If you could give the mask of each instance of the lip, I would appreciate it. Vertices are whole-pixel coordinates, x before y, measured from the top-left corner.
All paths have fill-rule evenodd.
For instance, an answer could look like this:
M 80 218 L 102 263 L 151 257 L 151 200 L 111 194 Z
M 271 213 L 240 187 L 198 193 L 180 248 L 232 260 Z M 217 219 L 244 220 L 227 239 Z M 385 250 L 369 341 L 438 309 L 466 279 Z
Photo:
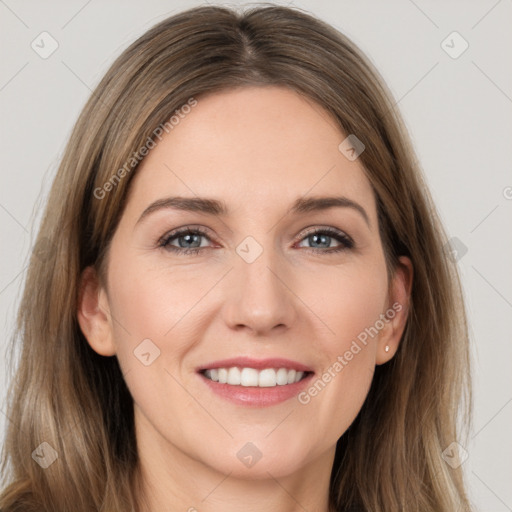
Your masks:
M 199 367 L 195 370 L 198 372 L 209 369 L 221 368 L 238 367 L 245 368 L 243 367 L 253 368 L 257 370 L 261 370 L 267 368 L 280 368 L 293 369 L 305 372 L 313 372 L 313 369 L 301 363 L 291 360 L 283 358 L 278 358 L 256 359 L 248 357 L 236 357 L 238 358 L 233 358 L 215 361 Z
M 279 404 L 294 397 L 309 384 L 314 374 L 311 368 L 301 363 L 287 359 L 279 358 L 274 358 L 259 360 L 247 357 L 238 357 L 229 359 L 219 360 L 197 368 L 197 373 L 200 378 L 214 394 L 236 405 L 252 407 L 266 407 Z M 296 383 L 271 387 L 241 386 L 235 386 L 212 381 L 203 375 L 203 370 L 218 368 L 227 368 L 236 366 L 242 368 L 247 367 L 259 370 L 267 368 L 279 368 L 294 369 L 299 371 L 308 372 L 302 380 Z

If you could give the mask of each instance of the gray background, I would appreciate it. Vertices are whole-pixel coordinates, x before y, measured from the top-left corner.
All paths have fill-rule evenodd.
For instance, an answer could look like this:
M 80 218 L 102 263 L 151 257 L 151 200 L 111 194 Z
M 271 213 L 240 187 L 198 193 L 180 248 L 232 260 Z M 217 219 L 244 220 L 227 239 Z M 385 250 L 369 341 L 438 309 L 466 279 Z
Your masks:
M 474 373 L 475 412 L 474 427 L 463 466 L 475 506 L 486 512 L 512 511 L 512 443 L 510 434 L 512 421 L 512 345 L 510 335 L 512 324 L 512 136 L 511 0 L 431 2 L 417 0 L 371 1 L 296 1 L 291 3 L 321 17 L 349 36 L 372 59 L 390 87 L 405 118 L 419 158 L 449 235 L 458 239 L 458 257 L 469 313 Z M 29 255 L 50 185 L 72 126 L 91 91 L 113 60 L 128 44 L 158 21 L 174 13 L 206 2 L 153 0 L 144 2 L 87 0 L 60 1 L 32 1 L 0 0 L 1 69 L 0 78 L 1 137 L 0 212 L 1 257 L 0 272 L 0 317 L 2 333 L 0 340 L 0 434 L 5 429 L 5 388 L 10 369 L 6 367 L 5 353 L 21 291 Z M 56 51 L 44 60 L 31 46 L 32 41 L 42 46 L 40 33 L 46 31 L 59 43 Z M 449 34 L 456 30 L 470 46 L 456 58 L 452 57 L 462 49 L 463 41 Z M 44 48 L 50 49 L 50 39 L 45 39 Z M 241 1 L 222 5 L 242 5 Z

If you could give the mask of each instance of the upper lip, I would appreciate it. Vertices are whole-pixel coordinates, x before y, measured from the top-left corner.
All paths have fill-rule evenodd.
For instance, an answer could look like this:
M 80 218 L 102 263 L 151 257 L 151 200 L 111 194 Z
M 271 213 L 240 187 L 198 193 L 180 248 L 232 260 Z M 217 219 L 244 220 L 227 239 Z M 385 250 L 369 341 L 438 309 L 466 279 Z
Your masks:
M 228 359 L 218 360 L 196 368 L 198 372 L 210 369 L 235 367 L 250 368 L 258 369 L 259 370 L 267 368 L 280 368 L 293 369 L 305 372 L 313 372 L 313 369 L 303 364 L 289 359 L 281 358 L 276 358 L 256 359 L 248 357 L 237 357 Z

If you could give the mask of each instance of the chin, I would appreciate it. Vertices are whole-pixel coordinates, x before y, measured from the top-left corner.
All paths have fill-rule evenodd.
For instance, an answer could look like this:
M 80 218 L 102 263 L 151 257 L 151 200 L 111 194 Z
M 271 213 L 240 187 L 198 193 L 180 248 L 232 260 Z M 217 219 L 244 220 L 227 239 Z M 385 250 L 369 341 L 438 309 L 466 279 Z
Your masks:
M 232 477 L 244 480 L 267 479 L 271 476 L 276 478 L 285 477 L 301 469 L 308 461 L 310 454 L 304 448 L 306 443 L 300 443 L 300 447 L 290 446 L 285 442 L 270 442 L 266 440 L 245 441 L 240 442 L 234 441 L 224 449 L 217 443 L 215 452 L 210 451 L 208 460 L 203 459 L 204 463 L 224 474 L 228 474 Z M 295 445 L 297 441 L 295 440 L 291 443 Z
M 295 456 L 292 458 L 286 457 L 286 453 L 277 453 L 277 457 L 266 457 L 264 456 L 252 465 L 248 467 L 237 459 L 235 463 L 231 458 L 225 461 L 225 463 L 217 469 L 224 474 L 230 474 L 230 478 L 236 478 L 242 480 L 262 480 L 272 478 L 282 478 L 293 474 L 301 469 L 305 462 L 300 460 Z

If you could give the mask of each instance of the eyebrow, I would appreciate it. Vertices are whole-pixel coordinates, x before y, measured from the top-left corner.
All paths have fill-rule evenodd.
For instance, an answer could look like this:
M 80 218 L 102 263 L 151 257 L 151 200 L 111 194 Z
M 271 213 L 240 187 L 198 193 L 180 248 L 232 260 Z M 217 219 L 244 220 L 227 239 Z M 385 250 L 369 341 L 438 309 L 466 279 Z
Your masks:
M 163 209 L 175 209 L 183 211 L 195 212 L 217 216 L 228 216 L 229 210 L 224 201 L 209 198 L 193 197 L 194 198 L 174 196 L 159 199 L 150 204 L 143 212 L 135 224 L 138 224 L 147 216 L 156 211 Z M 371 227 L 369 217 L 365 209 L 358 203 L 344 196 L 338 196 L 334 197 L 313 197 L 305 198 L 301 197 L 294 202 L 290 210 L 291 214 L 302 214 L 317 211 L 323 211 L 335 207 L 350 208 L 358 212 L 363 218 L 368 226 Z

